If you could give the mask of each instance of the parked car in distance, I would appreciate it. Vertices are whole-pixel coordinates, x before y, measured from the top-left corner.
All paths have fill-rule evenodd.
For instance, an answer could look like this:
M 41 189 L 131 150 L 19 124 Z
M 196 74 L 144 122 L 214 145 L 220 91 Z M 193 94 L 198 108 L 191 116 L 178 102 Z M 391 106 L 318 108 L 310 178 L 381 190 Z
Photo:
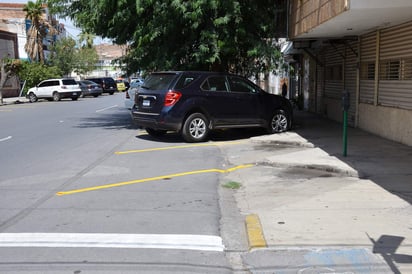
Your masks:
M 81 97 L 90 96 L 97 97 L 102 94 L 103 91 L 99 84 L 89 80 L 79 80 L 81 81 L 77 81 L 81 89 Z
M 130 86 L 130 85 L 126 80 L 122 79 L 116 79 L 117 90 L 120 92 L 126 91 Z
M 111 95 L 113 95 L 117 90 L 116 83 L 114 79 L 110 77 L 89 77 L 91 78 L 87 78 L 84 80 L 89 80 L 94 82 L 98 84 L 102 87 L 103 93 L 108 93 Z
M 167 72 L 156 72 L 149 75 L 139 89 L 135 97 L 135 103 L 132 108 L 131 114 L 134 122 L 138 125 L 145 128 L 149 135 L 160 137 L 170 131 L 180 132 L 186 142 L 199 142 L 207 140 L 210 130 L 225 128 L 237 128 L 260 127 L 265 128 L 268 133 L 277 133 L 286 131 L 291 128 L 293 117 L 293 110 L 289 100 L 281 96 L 268 93 L 247 79 L 237 75 L 225 73 L 186 71 L 171 71 Z
M 75 80 L 70 78 L 61 78 L 59 79 L 50 79 L 42 81 L 37 85 L 29 89 L 26 96 L 30 102 L 35 102 L 39 99 L 46 99 L 50 101 L 59 101 L 64 98 L 70 98 L 76 101 L 81 94 L 81 90 L 79 86 Z
M 144 80 L 141 78 L 131 78 L 130 80 L 130 84 L 134 83 L 132 82 L 137 82 L 141 84 L 143 84 Z
M 138 81 L 131 81 L 131 83 L 129 89 L 126 91 L 125 96 L 125 101 L 124 101 L 126 109 L 130 109 L 133 107 L 135 99 L 135 95 L 138 91 L 139 87 L 141 86 L 142 82 Z

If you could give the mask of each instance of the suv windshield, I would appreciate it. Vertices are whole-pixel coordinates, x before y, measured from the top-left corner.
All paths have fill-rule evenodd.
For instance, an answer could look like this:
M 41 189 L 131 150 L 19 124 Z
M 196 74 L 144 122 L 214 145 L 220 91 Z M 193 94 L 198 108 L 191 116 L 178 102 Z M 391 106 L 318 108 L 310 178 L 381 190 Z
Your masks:
M 155 90 L 159 90 L 168 89 L 171 83 L 175 78 L 177 74 L 152 74 L 144 81 L 144 85 L 142 87 L 146 89 Z

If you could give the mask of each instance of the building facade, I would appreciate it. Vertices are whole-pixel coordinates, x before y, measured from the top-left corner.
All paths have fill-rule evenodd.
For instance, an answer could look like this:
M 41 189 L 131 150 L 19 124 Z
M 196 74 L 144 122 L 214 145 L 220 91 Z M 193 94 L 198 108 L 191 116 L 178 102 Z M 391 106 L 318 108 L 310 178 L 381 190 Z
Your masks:
M 294 81 L 296 82 L 306 110 L 324 115 L 329 118 L 338 121 L 343 121 L 342 101 L 343 93 L 348 91 L 350 98 L 350 107 L 348 111 L 348 124 L 381 136 L 408 145 L 412 145 L 412 46 L 412 1 L 404 0 L 394 0 L 390 1 L 374 0 L 291 0 L 289 12 L 289 39 L 293 44 L 284 52 L 296 72 Z
M 25 18 L 26 14 L 23 10 L 25 4 L 13 3 L 0 3 L 0 58 L 3 58 L 7 56 L 15 59 L 28 60 L 28 56 L 24 48 L 27 40 L 27 30 L 29 29 L 31 22 Z M 66 31 L 64 25 L 59 23 L 57 19 L 49 14 L 47 7 L 45 6 L 44 11 L 45 11 L 44 15 L 46 18 L 58 31 L 58 35 L 49 35 L 43 40 L 45 57 L 47 57 L 50 53 L 49 48 L 56 40 L 66 36 Z M 5 86 L 3 89 L 3 97 L 12 97 L 19 96 L 21 85 L 19 80 L 17 77 L 13 77 L 7 81 Z

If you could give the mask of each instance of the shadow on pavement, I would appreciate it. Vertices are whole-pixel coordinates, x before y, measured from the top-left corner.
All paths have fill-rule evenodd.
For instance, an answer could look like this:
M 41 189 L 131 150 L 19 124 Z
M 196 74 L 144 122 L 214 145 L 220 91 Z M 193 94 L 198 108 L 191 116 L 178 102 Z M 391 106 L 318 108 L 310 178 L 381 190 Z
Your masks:
M 119 130 L 124 129 L 135 130 L 139 128 L 139 127 L 133 124 L 131 118 L 129 114 L 124 112 L 118 112 L 114 113 L 106 114 L 101 114 L 97 116 L 84 118 L 77 126 L 79 128 L 100 128 L 114 130 Z
M 209 136 L 208 141 L 219 142 L 232 141 L 236 141 L 266 134 L 265 130 L 258 128 L 247 128 L 243 129 L 233 129 L 215 130 L 211 132 Z M 154 137 L 147 134 L 146 133 L 136 136 L 138 138 L 157 142 L 172 143 L 180 143 L 185 142 L 179 133 L 173 132 L 169 132 L 165 135 L 160 137 Z
M 295 123 L 295 132 L 332 156 L 336 157 L 358 171 L 362 178 L 371 180 L 385 189 L 412 204 L 412 184 L 411 180 L 412 174 L 412 147 L 391 141 L 356 128 L 348 128 L 348 135 L 347 156 L 343 157 L 343 125 L 314 114 L 303 112 L 296 112 Z
M 404 254 L 397 254 L 396 251 L 400 247 L 402 243 L 405 238 L 403 237 L 391 235 L 381 235 L 378 240 L 375 240 L 368 235 L 367 235 L 373 244 L 373 253 L 380 254 L 387 264 L 395 274 L 401 273 L 393 262 L 406 264 L 404 263 L 412 264 L 412 256 Z

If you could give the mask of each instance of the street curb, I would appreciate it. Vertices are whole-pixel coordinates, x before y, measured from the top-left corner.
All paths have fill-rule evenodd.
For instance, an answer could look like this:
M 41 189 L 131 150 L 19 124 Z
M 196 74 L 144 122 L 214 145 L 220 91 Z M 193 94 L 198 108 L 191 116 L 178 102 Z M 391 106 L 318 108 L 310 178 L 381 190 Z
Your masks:
M 279 145 L 289 146 L 300 147 L 313 148 L 316 146 L 315 145 L 304 138 L 293 132 L 286 132 L 284 133 L 276 134 L 260 136 L 258 137 L 253 137 L 250 139 L 252 143 L 272 144 Z
M 327 165 L 313 164 L 308 164 L 280 163 L 276 163 L 272 161 L 266 160 L 255 163 L 258 164 L 256 165 L 275 167 L 288 168 L 294 168 L 307 169 L 314 170 L 323 171 L 349 177 L 359 178 L 361 177 L 359 173 L 358 172 L 345 169 L 338 168 L 334 166 Z
M 260 248 L 266 248 L 267 244 L 263 234 L 263 230 L 261 225 L 260 220 L 257 214 L 248 214 L 245 219 L 247 235 L 248 237 L 249 249 Z
M 23 97 L 15 97 L 11 98 L 3 98 L 3 104 L 0 104 L 0 106 L 13 105 L 17 104 L 21 104 L 28 103 L 29 102 L 27 98 Z

